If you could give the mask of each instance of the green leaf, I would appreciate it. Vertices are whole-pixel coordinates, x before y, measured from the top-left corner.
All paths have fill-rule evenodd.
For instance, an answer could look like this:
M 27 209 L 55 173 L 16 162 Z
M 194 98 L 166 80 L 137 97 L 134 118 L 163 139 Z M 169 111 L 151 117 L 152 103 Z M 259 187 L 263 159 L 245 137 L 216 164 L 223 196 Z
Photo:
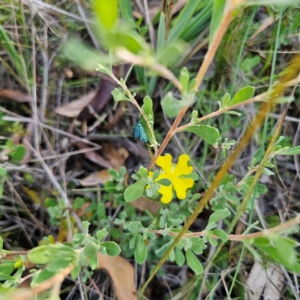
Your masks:
M 76 233 L 75 235 L 74 233 L 73 239 L 73 243 L 77 245 L 80 245 L 87 236 L 87 234 L 85 233 Z
M 229 93 L 228 92 L 222 97 L 221 104 L 222 104 L 221 107 L 223 108 L 227 107 L 228 103 L 229 103 L 231 98 Z
M 181 131 L 183 131 L 192 132 L 200 137 L 206 142 L 211 145 L 215 144 L 218 141 L 219 137 L 219 133 L 218 129 L 215 128 L 207 125 L 194 125 L 188 127 Z
M 97 231 L 96 236 L 97 236 L 97 240 L 100 242 L 103 238 L 107 236 L 108 234 L 107 230 L 104 228 L 104 229 Z
M 185 257 L 181 250 L 180 249 L 176 247 L 175 250 L 175 259 L 176 263 L 178 266 L 182 266 L 183 265 L 185 261 Z
M 246 72 L 251 72 L 251 69 L 260 63 L 260 57 L 258 56 L 250 56 L 248 57 L 247 57 L 243 60 L 241 64 L 241 68 Z
M 193 125 L 197 124 L 198 120 L 197 117 L 198 119 L 198 111 L 194 110 L 193 111 L 191 117 L 191 124 Z
M 214 247 L 217 245 L 217 241 L 212 237 L 209 235 L 206 237 L 208 238 L 208 242 Z
M 79 209 L 84 205 L 85 201 L 84 199 L 80 197 L 76 197 L 74 202 L 73 204 L 73 208 L 75 209 Z
M 260 148 L 256 150 L 255 154 L 254 154 L 250 164 L 250 167 L 254 167 L 258 162 L 260 162 L 265 152 L 262 148 Z
M 138 236 L 138 244 L 135 250 L 134 255 L 135 259 L 137 263 L 142 264 L 144 263 L 147 257 L 147 248 L 144 242 L 144 241 L 141 236 Z
M 137 232 L 141 230 L 142 228 L 143 230 L 143 227 L 140 221 L 132 221 L 134 222 L 130 222 L 128 228 L 129 231 L 132 232 Z
M 172 183 L 169 179 L 165 178 L 157 181 L 156 182 L 156 183 L 166 186 L 170 186 L 171 183 L 172 185 Z
M 123 47 L 127 49 L 129 51 L 135 54 L 138 54 L 144 52 L 145 54 L 148 53 L 149 47 L 145 40 L 139 35 L 135 32 L 125 27 L 118 27 L 114 33 L 110 34 L 109 39 L 110 47 L 116 48 Z M 150 55 L 146 58 L 150 59 Z
M 116 188 L 116 183 L 111 181 L 107 181 L 104 186 L 105 191 L 107 191 L 109 193 L 115 194 L 119 192 Z
M 57 274 L 54 272 L 49 271 L 47 268 L 46 268 L 41 271 L 35 273 L 31 282 L 31 287 L 33 288 L 39 285 L 43 282 L 49 279 L 55 275 Z
M 185 251 L 191 248 L 193 243 L 192 243 L 191 239 L 187 238 L 186 240 L 185 238 L 185 242 L 184 249 Z
M 45 264 L 51 261 L 51 257 L 45 255 L 45 254 L 49 247 L 49 245 L 44 245 L 31 249 L 28 254 L 28 258 L 32 263 L 39 264 Z
M 148 96 L 146 96 L 145 98 L 144 96 L 142 109 L 144 112 L 144 113 L 148 119 L 151 127 L 153 131 L 154 118 L 153 107 L 153 103 L 152 99 Z M 155 141 L 154 141 L 148 126 L 143 115 L 141 116 L 140 114 L 140 117 L 141 123 L 148 139 L 152 145 Z M 148 177 L 148 172 L 146 172 L 147 174 Z
M 192 248 L 191 248 L 194 253 L 197 254 L 201 254 L 206 247 L 206 246 L 202 238 L 200 237 L 193 237 L 189 239 L 192 241 Z
M 90 70 L 95 71 L 95 67 L 99 65 L 105 65 L 109 63 L 112 64 L 116 63 L 118 60 L 112 55 L 109 56 L 105 54 L 102 54 L 98 51 L 93 48 L 83 44 L 80 40 L 72 39 L 66 41 L 62 48 L 62 51 L 66 57 L 72 61 L 77 65 L 86 70 Z
M 276 153 L 274 154 L 279 155 L 296 155 L 300 154 L 300 144 L 299 146 L 293 147 L 286 149 L 284 148 Z
M 192 270 L 198 275 L 202 273 L 203 272 L 203 268 L 202 265 L 198 259 L 190 249 L 186 251 L 186 255 L 187 263 Z
M 62 259 L 58 259 L 60 260 L 55 260 L 51 262 L 47 265 L 47 268 L 49 271 L 57 274 L 58 273 L 63 269 L 67 267 L 71 264 L 69 261 L 66 261 Z
M 141 165 L 137 173 L 138 174 L 142 177 L 146 179 L 148 178 L 148 172 L 147 168 L 146 168 L 142 166 Z
M 16 279 L 12 276 L 7 275 L 3 274 L 0 274 L 0 280 L 3 281 L 11 280 L 15 280 Z
M 28 256 L 29 260 L 33 263 L 38 264 L 45 264 L 58 258 L 64 258 L 65 261 L 69 261 L 69 262 L 77 258 L 77 253 L 70 246 L 61 244 L 48 244 L 50 245 L 45 245 L 39 246 L 29 251 Z
M 228 106 L 231 106 L 245 101 L 253 97 L 253 96 L 255 92 L 255 88 L 251 86 L 248 86 L 244 87 L 237 92 L 229 103 Z
M 112 241 L 109 241 L 105 242 L 101 242 L 100 245 L 104 247 L 105 247 L 106 251 L 107 254 L 111 256 L 116 256 L 120 254 L 121 250 L 119 246 L 116 242 Z
M 72 279 L 77 279 L 81 271 L 81 266 L 77 265 L 76 265 L 71 272 L 71 275 Z
M 174 98 L 172 92 L 170 92 L 166 94 L 161 101 L 161 103 L 163 110 L 168 118 L 172 118 L 176 117 L 183 107 L 188 106 L 192 104 L 192 102 L 185 100 L 178 100 Z
M 217 223 L 221 220 L 227 218 L 231 214 L 229 210 L 226 207 L 225 209 L 221 209 L 217 211 L 216 211 L 212 214 L 211 214 L 209 218 L 208 225 L 214 223 L 216 224 Z
M 113 97 L 115 102 L 123 101 L 127 101 L 132 102 L 125 94 L 123 90 L 120 88 L 115 88 L 111 93 Z
M 267 192 L 268 190 L 266 186 L 262 184 L 258 183 L 257 182 L 256 188 L 256 192 L 260 195 L 261 195 Z
M 211 233 L 217 236 L 221 239 L 222 242 L 226 242 L 228 239 L 228 235 L 224 230 L 220 229 L 214 229 L 216 230 L 212 230 Z
M 129 249 L 133 249 L 135 247 L 136 243 L 136 239 L 137 235 L 134 235 L 131 239 L 129 243 Z
M 143 100 L 143 107 L 142 107 L 146 114 L 146 115 L 153 114 L 153 103 L 152 99 L 148 96 L 145 96 Z
M 244 242 L 251 244 L 260 249 L 265 255 L 269 255 L 271 258 L 284 266 L 291 271 L 298 273 L 300 273 L 300 266 L 298 257 L 298 253 L 296 250 L 297 242 L 289 238 L 283 237 L 276 234 L 269 234 L 271 235 L 259 237 L 254 239 L 245 240 Z
M 0 274 L 3 275 L 7 276 L 11 274 L 15 268 L 14 263 L 14 261 L 3 260 L 1 263 L 0 268 Z M 8 279 L 3 279 L 6 280 L 10 280 Z
M 147 181 L 143 178 L 142 178 L 138 180 L 138 181 L 131 185 L 127 187 L 124 193 L 124 198 L 126 202 L 130 202 L 135 200 L 139 198 L 143 195 Z
M 7 174 L 6 168 L 5 170 L 3 167 L 0 167 L 0 176 L 3 177 L 1 176 L 5 177 Z
M 156 57 L 157 62 L 167 67 L 171 67 L 175 65 L 178 61 L 182 54 L 187 48 L 187 44 L 183 43 L 183 42 L 178 40 L 166 43 L 164 45 L 157 54 Z
M 95 243 L 91 242 L 89 242 L 84 248 L 84 255 L 89 258 L 89 264 L 92 270 L 95 270 L 98 266 L 98 260 L 97 255 L 98 251 L 98 247 Z
M 26 149 L 23 145 L 19 145 L 16 150 L 11 153 L 10 152 L 11 159 L 13 162 L 17 162 L 21 161 L 24 157 L 26 153 Z
M 183 90 L 187 91 L 188 87 L 189 79 L 190 79 L 190 75 L 188 69 L 185 67 L 181 69 L 179 79 L 180 83 L 182 84 Z
M 160 248 L 156 250 L 155 249 L 155 253 L 158 257 L 162 257 L 165 253 L 172 243 L 172 241 L 169 242 L 165 244 Z
M 93 9 L 98 22 L 107 30 L 113 28 L 117 21 L 118 15 L 118 0 L 102 1 L 97 0 L 93 0 Z
M 84 229 L 84 233 L 88 233 L 89 228 L 90 224 L 91 223 L 87 221 L 83 221 L 82 224 Z
M 275 99 L 273 100 L 275 100 L 274 103 L 281 104 L 290 103 L 294 101 L 296 99 L 292 96 L 282 96 L 280 97 L 279 97 Z M 268 99 L 270 98 L 266 97 L 262 99 L 262 101 L 267 102 L 270 100 Z

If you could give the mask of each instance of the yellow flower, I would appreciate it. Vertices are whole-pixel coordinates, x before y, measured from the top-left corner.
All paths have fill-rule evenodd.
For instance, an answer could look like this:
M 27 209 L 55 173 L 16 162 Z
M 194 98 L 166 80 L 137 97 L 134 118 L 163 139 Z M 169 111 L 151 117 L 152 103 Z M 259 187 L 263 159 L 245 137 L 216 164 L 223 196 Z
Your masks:
M 162 196 L 161 201 L 166 204 L 172 200 L 172 190 L 174 189 L 176 193 L 177 198 L 181 200 L 186 199 L 186 193 L 187 189 L 192 187 L 195 181 L 191 178 L 184 178 L 181 176 L 191 174 L 193 170 L 193 166 L 188 166 L 189 156 L 185 154 L 180 155 L 178 161 L 177 165 L 172 164 L 172 157 L 169 153 L 164 156 L 159 156 L 156 161 L 156 165 L 158 165 L 162 170 L 157 178 L 156 177 L 155 183 L 163 179 L 167 179 L 172 183 L 168 186 L 162 185 L 158 191 Z

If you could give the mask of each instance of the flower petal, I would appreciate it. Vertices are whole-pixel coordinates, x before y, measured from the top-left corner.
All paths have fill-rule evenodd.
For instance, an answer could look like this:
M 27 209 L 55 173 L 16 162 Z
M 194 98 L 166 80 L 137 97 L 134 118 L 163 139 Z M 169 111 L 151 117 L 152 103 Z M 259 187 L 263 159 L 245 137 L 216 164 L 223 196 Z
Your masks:
M 186 198 L 186 193 L 187 189 L 192 187 L 194 183 L 194 180 L 190 178 L 173 178 L 172 182 L 178 199 L 182 200 Z
M 178 162 L 172 175 L 175 176 L 187 175 L 193 172 L 193 167 L 192 166 L 188 166 L 187 164 L 190 159 L 189 155 L 185 154 L 183 154 L 179 156 Z
M 170 186 L 165 186 L 161 185 L 160 189 L 158 191 L 161 195 L 162 193 L 161 202 L 162 202 L 166 204 L 169 204 L 167 203 L 171 202 L 172 198 L 172 184 L 168 185 Z
M 166 156 L 159 156 L 156 161 L 156 165 L 160 167 L 166 174 L 170 174 L 172 169 L 172 156 L 169 154 L 164 155 Z

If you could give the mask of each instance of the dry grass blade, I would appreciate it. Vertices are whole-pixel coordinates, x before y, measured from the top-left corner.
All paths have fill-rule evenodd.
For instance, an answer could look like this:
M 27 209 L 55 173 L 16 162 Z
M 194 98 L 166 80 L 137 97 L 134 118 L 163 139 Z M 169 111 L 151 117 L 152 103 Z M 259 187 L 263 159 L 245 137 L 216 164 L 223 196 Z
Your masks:
M 21 91 L 6 89 L 2 89 L 4 90 L 0 90 L 0 97 L 3 97 L 9 99 L 14 100 L 21 103 L 32 102 L 33 100 L 33 98 L 31 96 L 21 92 Z

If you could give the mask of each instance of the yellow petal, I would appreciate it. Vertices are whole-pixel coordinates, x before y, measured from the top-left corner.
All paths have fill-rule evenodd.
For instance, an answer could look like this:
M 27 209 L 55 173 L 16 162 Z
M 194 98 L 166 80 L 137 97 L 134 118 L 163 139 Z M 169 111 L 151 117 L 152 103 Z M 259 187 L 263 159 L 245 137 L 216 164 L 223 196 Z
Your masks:
M 193 172 L 193 167 L 192 166 L 188 166 L 187 164 L 190 159 L 190 158 L 187 154 L 183 154 L 179 156 L 178 162 L 172 175 L 175 176 L 187 175 Z
M 161 172 L 157 178 L 156 178 L 155 182 L 159 182 L 157 181 L 164 179 L 169 179 L 167 174 L 162 173 Z
M 166 174 L 170 174 L 171 173 L 172 165 L 172 156 L 169 154 L 164 155 L 166 156 L 159 156 L 156 161 L 156 165 L 160 167 Z
M 158 191 L 161 195 L 162 193 L 161 202 L 162 202 L 166 204 L 169 204 L 167 203 L 171 202 L 172 198 L 172 184 L 168 186 L 165 186 L 161 185 L 160 189 Z
M 180 178 L 176 177 L 178 178 L 173 178 L 172 182 L 178 199 L 182 200 L 186 198 L 186 193 L 187 189 L 192 187 L 194 183 L 194 180 L 190 178 Z

